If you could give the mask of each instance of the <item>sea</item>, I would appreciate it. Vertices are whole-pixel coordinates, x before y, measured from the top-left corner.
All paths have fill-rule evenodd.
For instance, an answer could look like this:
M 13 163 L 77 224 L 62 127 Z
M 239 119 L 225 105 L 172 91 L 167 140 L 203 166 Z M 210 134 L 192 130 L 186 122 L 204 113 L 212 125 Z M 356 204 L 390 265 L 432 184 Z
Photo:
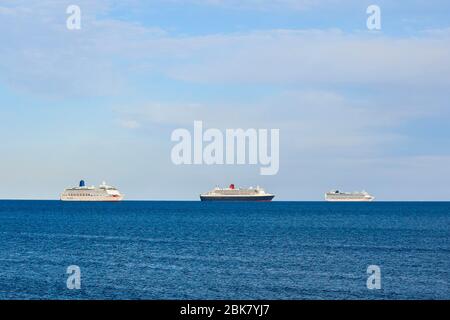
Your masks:
M 284 299 L 365 299 L 450 299 L 450 202 L 384 202 L 362 203 L 289 202 L 252 203 L 127 201 L 117 203 L 83 203 L 52 201 L 12 201 L 0 201 L 0 299 Z

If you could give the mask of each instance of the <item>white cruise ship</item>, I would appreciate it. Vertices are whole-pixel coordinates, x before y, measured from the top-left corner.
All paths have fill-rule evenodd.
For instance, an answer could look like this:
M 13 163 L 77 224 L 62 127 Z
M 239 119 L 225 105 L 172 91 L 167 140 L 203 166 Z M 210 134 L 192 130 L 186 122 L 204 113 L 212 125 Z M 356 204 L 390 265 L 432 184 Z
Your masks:
M 253 188 L 235 188 L 235 184 L 231 184 L 228 188 L 221 188 L 217 187 L 210 191 L 206 193 L 201 194 L 200 197 L 201 201 L 271 201 L 275 195 L 267 193 L 263 189 L 259 187 Z
M 341 192 L 337 190 L 332 190 L 334 191 L 327 192 L 325 195 L 325 200 L 328 201 L 337 201 L 358 202 L 369 202 L 374 200 L 376 198 L 371 195 L 365 191 L 359 192 L 353 192 L 349 193 L 345 192 Z
M 119 201 L 123 200 L 123 196 L 115 187 L 109 186 L 104 182 L 98 187 L 92 186 L 90 187 L 86 186 L 84 180 L 81 180 L 78 187 L 74 187 L 68 188 L 61 194 L 60 199 L 63 201 Z

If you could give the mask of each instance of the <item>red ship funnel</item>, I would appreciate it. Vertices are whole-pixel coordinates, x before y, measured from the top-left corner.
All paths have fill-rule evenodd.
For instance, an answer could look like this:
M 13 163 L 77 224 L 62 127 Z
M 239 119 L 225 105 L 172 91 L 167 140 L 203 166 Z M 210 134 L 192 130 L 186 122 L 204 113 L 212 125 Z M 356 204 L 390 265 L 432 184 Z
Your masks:
M 234 184 L 230 184 L 229 188 L 233 190 L 235 189 L 235 185 Z

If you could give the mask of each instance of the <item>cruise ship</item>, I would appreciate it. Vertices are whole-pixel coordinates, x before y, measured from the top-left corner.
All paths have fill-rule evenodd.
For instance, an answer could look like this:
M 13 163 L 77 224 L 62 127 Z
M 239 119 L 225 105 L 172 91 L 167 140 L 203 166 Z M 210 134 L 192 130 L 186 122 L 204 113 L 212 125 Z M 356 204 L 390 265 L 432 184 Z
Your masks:
M 369 202 L 374 200 L 376 198 L 371 195 L 365 191 L 359 192 L 350 192 L 352 193 L 345 192 L 341 192 L 337 190 L 332 190 L 334 191 L 327 192 L 325 195 L 325 200 L 327 201 L 331 201 L 338 202 L 336 201 L 357 202 Z
M 271 201 L 275 195 L 267 193 L 263 189 L 258 186 L 255 188 L 252 187 L 248 188 L 235 188 L 235 184 L 231 184 L 228 188 L 221 188 L 217 187 L 210 191 L 206 193 L 200 195 L 201 201 Z
M 123 200 L 123 196 L 115 187 L 109 186 L 104 182 L 98 187 L 93 186 L 89 187 L 85 185 L 85 181 L 81 180 L 78 187 L 74 187 L 68 188 L 61 194 L 60 199 L 63 201 L 119 201 Z

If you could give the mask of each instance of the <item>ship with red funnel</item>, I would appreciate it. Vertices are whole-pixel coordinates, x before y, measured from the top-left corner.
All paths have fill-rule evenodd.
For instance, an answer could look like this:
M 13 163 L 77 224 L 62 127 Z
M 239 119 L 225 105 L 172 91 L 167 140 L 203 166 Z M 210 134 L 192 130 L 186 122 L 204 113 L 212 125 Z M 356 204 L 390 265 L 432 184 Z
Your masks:
M 227 188 L 221 188 L 217 187 L 210 191 L 202 194 L 200 196 L 201 201 L 258 201 L 262 202 L 263 201 L 267 202 L 272 200 L 275 196 L 274 194 L 266 193 L 263 189 L 258 186 L 255 188 L 252 187 L 248 188 L 236 188 L 234 184 L 232 184 Z

